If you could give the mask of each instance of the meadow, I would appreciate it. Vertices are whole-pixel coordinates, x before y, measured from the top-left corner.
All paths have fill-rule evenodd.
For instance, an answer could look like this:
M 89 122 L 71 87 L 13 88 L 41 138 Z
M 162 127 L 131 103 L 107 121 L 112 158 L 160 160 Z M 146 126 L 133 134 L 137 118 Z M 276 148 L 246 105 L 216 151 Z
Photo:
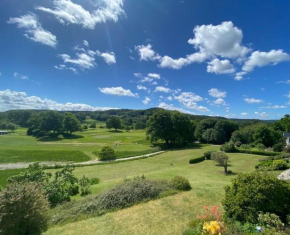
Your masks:
M 0 163 L 32 162 L 37 161 L 67 161 L 78 162 L 85 161 L 97 158 L 96 154 L 100 151 L 103 146 L 109 146 L 114 147 L 117 157 L 120 158 L 145 154 L 158 151 L 159 148 L 151 145 L 149 141 L 145 139 L 145 130 L 129 130 L 131 131 L 120 130 L 116 131 L 98 127 L 105 123 L 98 122 L 97 129 L 89 129 L 82 132 L 76 132 L 71 136 L 61 136 L 54 138 L 46 138 L 38 139 L 34 137 L 26 135 L 27 128 L 21 128 L 10 134 L 0 136 Z
M 235 174 L 243 172 L 254 171 L 254 167 L 257 163 L 261 156 L 246 154 L 234 153 L 228 154 L 231 160 L 229 170 L 233 171 L 234 175 L 223 175 L 223 168 L 216 166 L 214 162 L 209 160 L 190 165 L 188 162 L 190 158 L 202 156 L 205 151 L 210 150 L 218 150 L 220 146 L 196 146 L 196 148 L 189 149 L 168 151 L 162 154 L 145 159 L 114 164 L 100 165 L 75 168 L 75 175 L 80 176 L 85 175 L 90 178 L 97 177 L 100 179 L 100 183 L 92 187 L 93 195 L 120 183 L 126 178 L 130 178 L 143 175 L 150 179 L 170 179 L 177 174 L 186 177 L 191 182 L 192 190 L 171 196 L 141 204 L 132 207 L 107 214 L 103 216 L 90 218 L 71 223 L 53 226 L 45 233 L 46 235 L 59 234 L 63 235 L 84 234 L 145 234 L 182 234 L 182 232 L 187 226 L 189 221 L 202 211 L 203 206 L 209 206 L 218 205 L 219 209 L 222 210 L 221 201 L 224 195 L 224 186 L 228 185 Z M 81 197 L 75 197 L 74 200 L 81 200 Z M 55 170 L 48 170 L 52 172 Z

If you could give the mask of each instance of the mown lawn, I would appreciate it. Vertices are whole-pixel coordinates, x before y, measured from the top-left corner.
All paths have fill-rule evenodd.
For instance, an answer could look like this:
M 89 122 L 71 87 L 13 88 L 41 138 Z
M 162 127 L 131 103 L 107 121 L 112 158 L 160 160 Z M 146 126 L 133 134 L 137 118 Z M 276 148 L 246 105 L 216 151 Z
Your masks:
M 10 134 L 0 136 L 0 163 L 26 162 L 37 161 L 74 161 L 78 162 L 97 158 L 92 152 L 99 152 L 103 146 L 109 146 L 114 147 L 118 158 L 145 154 L 160 150 L 152 145 L 149 141 L 145 139 L 145 130 L 117 131 L 110 130 L 98 127 L 104 123 L 98 122 L 96 129 L 90 129 L 86 131 L 73 133 L 74 135 L 67 137 L 60 136 L 56 138 L 49 138 L 37 139 L 31 136 L 26 136 L 26 128 L 21 128 Z M 85 157 L 86 155 L 90 157 Z
M 224 195 L 224 187 L 229 184 L 234 175 L 227 176 L 222 173 L 223 169 L 216 166 L 214 162 L 210 160 L 192 165 L 187 164 L 190 158 L 202 156 L 203 153 L 208 150 L 218 150 L 219 146 L 206 146 L 193 149 L 179 150 L 170 151 L 156 156 L 145 159 L 115 164 L 99 165 L 76 168 L 75 173 L 78 177 L 85 175 L 90 178 L 97 177 L 101 180 L 100 184 L 93 186 L 93 193 L 98 193 L 121 182 L 126 178 L 143 175 L 149 178 L 156 179 L 170 179 L 177 174 L 188 178 L 192 186 L 191 191 L 144 203 L 99 217 L 90 218 L 72 223 L 52 227 L 44 234 L 49 235 L 59 234 L 64 235 L 77 235 L 108 234 L 132 235 L 139 234 L 143 235 L 160 234 L 182 234 L 182 232 L 187 226 L 189 221 L 202 211 L 204 205 L 211 206 L 217 204 L 222 211 L 221 202 Z M 234 153 L 228 154 L 231 161 L 229 169 L 236 174 L 241 172 L 254 171 L 254 167 L 257 163 L 261 156 L 247 154 Z M 75 200 L 81 200 L 78 196 Z

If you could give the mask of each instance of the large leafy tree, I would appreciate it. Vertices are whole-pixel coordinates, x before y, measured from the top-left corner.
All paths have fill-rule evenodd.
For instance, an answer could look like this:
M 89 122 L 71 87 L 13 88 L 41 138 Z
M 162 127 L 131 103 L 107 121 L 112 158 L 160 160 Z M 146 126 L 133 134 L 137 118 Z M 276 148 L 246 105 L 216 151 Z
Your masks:
M 114 128 L 116 130 L 121 128 L 122 126 L 121 120 L 120 118 L 116 116 L 113 116 L 109 118 L 106 122 L 106 127 L 109 129 Z
M 196 139 L 199 139 L 197 140 L 202 141 L 202 135 L 207 129 L 214 128 L 214 127 L 217 122 L 217 120 L 213 119 L 205 119 L 201 121 L 197 124 L 195 131 L 195 135 Z
M 254 135 L 255 142 L 257 143 L 261 143 L 265 145 L 266 147 L 270 147 L 274 145 L 275 144 L 280 141 L 281 137 L 280 133 L 273 130 L 269 127 L 266 125 L 262 125 L 258 127 Z
M 70 113 L 66 113 L 63 121 L 63 130 L 70 133 L 70 134 L 74 132 L 79 131 L 81 129 L 81 125 L 79 120 L 75 117 L 76 116 Z

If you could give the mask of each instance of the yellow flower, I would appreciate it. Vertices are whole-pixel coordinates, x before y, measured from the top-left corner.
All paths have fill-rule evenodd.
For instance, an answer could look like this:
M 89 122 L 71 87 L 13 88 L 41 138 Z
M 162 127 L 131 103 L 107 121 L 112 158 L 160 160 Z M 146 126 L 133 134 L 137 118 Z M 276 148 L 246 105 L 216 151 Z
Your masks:
M 221 235 L 221 226 L 219 222 L 217 221 L 212 221 L 208 222 L 205 222 L 203 226 L 203 235 Z

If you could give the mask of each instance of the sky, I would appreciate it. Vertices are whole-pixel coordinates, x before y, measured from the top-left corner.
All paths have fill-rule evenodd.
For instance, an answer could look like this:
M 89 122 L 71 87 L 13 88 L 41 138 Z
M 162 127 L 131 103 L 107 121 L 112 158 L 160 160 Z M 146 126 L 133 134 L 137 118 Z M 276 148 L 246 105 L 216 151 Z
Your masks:
M 37 109 L 94 111 L 114 108 L 141 109 L 156 107 L 199 115 L 221 116 L 231 118 L 279 119 L 289 112 L 290 104 L 290 50 L 289 46 L 290 34 L 290 0 L 218 0 L 169 0 L 163 1 L 147 0 L 51 0 L 0 0 L 0 111 L 15 109 Z

